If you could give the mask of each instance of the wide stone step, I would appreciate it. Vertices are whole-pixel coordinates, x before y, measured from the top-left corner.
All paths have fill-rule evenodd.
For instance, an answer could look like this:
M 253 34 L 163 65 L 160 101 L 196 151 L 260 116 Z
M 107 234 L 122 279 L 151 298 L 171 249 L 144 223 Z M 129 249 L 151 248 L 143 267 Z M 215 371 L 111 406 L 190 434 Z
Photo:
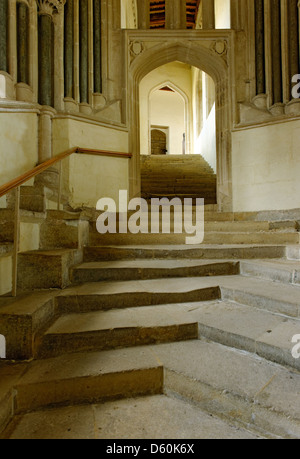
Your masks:
M 300 292 L 300 286 L 282 284 L 271 281 L 251 277 L 237 276 L 220 278 L 219 285 L 221 287 L 222 299 L 232 301 L 259 309 L 268 311 L 284 315 L 288 317 L 296 318 L 300 318 L 300 308 L 299 304 Z
M 217 439 L 252 440 L 264 438 L 261 434 L 249 432 L 247 428 L 243 429 L 202 411 L 189 401 L 181 400 L 177 397 L 163 394 L 123 400 L 111 401 L 104 403 L 79 406 L 49 408 L 38 412 L 24 414 L 16 417 L 14 426 L 8 429 L 3 436 L 4 439 L 30 439 L 99 440 L 119 441 L 130 438 L 134 434 L 135 440 L 160 440 L 188 438 L 192 440 L 212 440 Z M 192 448 L 195 455 L 200 448 L 195 445 Z M 188 452 L 190 447 L 183 446 L 182 450 Z M 38 432 L 34 426 L 39 425 Z M 144 448 L 147 443 L 143 443 Z M 103 453 L 105 447 L 103 443 Z
M 67 288 L 56 296 L 57 311 L 60 315 L 74 313 L 83 313 L 116 309 L 136 308 L 144 306 L 153 306 L 164 305 L 172 303 L 177 304 L 188 302 L 216 300 L 221 297 L 219 285 L 220 277 L 216 277 L 216 281 L 207 278 L 207 283 L 202 283 L 200 278 L 191 278 L 169 279 L 167 283 L 165 279 L 134 281 L 89 283 Z
M 242 350 L 244 350 L 279 364 L 288 366 L 300 371 L 300 360 L 293 357 L 292 348 L 296 345 L 292 343 L 292 338 L 296 335 L 300 333 L 300 319 L 289 319 L 280 315 L 257 309 L 251 306 L 247 306 L 227 301 L 220 301 L 216 302 L 196 305 L 196 304 L 191 305 L 190 318 L 198 321 L 199 327 L 199 336 L 224 345 Z
M 241 274 L 248 276 L 256 277 L 286 284 L 291 284 L 300 285 L 300 261 L 296 261 L 286 260 L 278 259 L 280 260 L 268 261 L 264 260 L 252 261 L 242 261 L 240 265 L 241 267 Z
M 190 319 L 182 310 L 181 305 L 171 305 L 145 307 L 80 314 L 71 314 L 60 317 L 46 332 L 38 345 L 37 354 L 38 358 L 47 358 L 75 352 L 98 351 L 168 342 L 173 342 L 198 338 L 198 327 L 197 322 Z
M 254 355 L 226 347 L 220 344 L 196 340 L 190 341 L 92 353 L 72 354 L 46 360 L 31 362 L 25 374 L 13 385 L 15 414 L 35 411 L 49 407 L 93 404 L 113 399 L 128 398 L 144 395 L 167 393 L 176 394 L 192 402 L 196 408 L 222 418 L 235 425 L 258 432 L 265 437 L 300 438 L 300 408 L 298 395 L 300 383 L 299 373 L 292 371 Z
M 69 273 L 69 268 L 76 265 L 82 261 L 83 253 L 81 249 L 59 249 L 55 250 L 40 250 L 27 252 L 23 252 L 18 255 L 18 288 L 22 291 L 45 289 L 64 288 L 70 284 Z
M 272 259 L 285 258 L 287 249 L 285 246 L 281 245 L 212 245 L 190 246 L 185 245 L 137 246 L 109 246 L 105 247 L 101 246 L 84 247 L 84 262 L 132 259 L 197 259 L 214 260 L 229 259 L 233 260 L 248 259 Z
M 95 282 L 117 280 L 115 281 L 126 280 L 138 280 L 163 278 L 186 277 L 232 275 L 239 274 L 239 263 L 232 261 L 219 261 L 214 262 L 210 261 L 180 260 L 130 260 L 124 261 L 120 260 L 111 262 L 96 262 L 84 263 L 76 267 L 71 270 L 71 278 L 73 283 Z
M 161 394 L 163 390 L 163 369 L 148 349 L 135 348 L 131 349 L 92 353 L 70 354 L 46 360 L 32 362 L 25 375 L 15 389 L 15 405 L 16 413 L 38 410 L 49 406 L 60 405 L 71 405 L 101 402 L 113 399 L 126 398 L 146 395 Z
M 300 438 L 300 400 L 298 395 L 300 384 L 300 377 L 299 373 L 265 360 L 255 355 L 223 346 L 218 343 L 212 343 L 201 341 L 186 342 L 160 345 L 152 347 L 153 352 L 165 368 L 165 389 L 177 394 L 196 403 L 198 407 L 213 415 L 217 415 L 245 426 L 250 429 L 257 429 L 286 439 L 295 438 Z

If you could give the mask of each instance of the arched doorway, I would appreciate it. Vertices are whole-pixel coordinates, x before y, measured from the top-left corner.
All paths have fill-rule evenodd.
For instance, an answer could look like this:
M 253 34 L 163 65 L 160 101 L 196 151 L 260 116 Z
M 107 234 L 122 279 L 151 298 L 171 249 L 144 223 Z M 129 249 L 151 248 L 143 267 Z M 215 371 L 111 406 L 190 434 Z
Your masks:
M 141 52 L 132 59 L 128 67 L 129 97 L 128 104 L 130 119 L 130 148 L 133 154 L 130 167 L 130 196 L 138 196 L 140 192 L 140 141 L 139 86 L 142 79 L 151 71 L 169 62 L 178 61 L 195 67 L 210 75 L 214 82 L 216 90 L 216 125 L 217 175 L 218 179 L 217 186 L 218 205 L 220 210 L 227 211 L 232 211 L 231 151 L 231 116 L 230 77 L 229 68 L 227 64 L 229 44 L 224 40 L 219 40 L 216 47 L 216 40 L 211 38 L 211 45 L 207 38 L 202 42 L 195 34 L 195 40 L 186 40 L 185 31 L 183 37 L 180 41 L 180 32 L 176 32 L 176 42 L 173 37 L 162 33 L 155 34 L 149 47 L 141 46 Z M 137 41 L 137 35 L 132 40 Z M 129 54 L 132 56 L 129 46 Z
M 167 151 L 167 136 L 166 132 L 161 131 L 163 130 L 153 128 L 151 131 L 151 155 L 166 155 Z

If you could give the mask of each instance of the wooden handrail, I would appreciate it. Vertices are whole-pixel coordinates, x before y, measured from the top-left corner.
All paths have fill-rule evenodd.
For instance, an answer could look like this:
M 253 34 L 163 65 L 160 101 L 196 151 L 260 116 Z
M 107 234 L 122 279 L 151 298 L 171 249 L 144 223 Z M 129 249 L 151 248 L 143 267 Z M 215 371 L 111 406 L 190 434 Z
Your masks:
M 132 158 L 132 154 L 128 153 L 117 152 L 100 150 L 86 149 L 78 147 L 74 147 L 70 149 L 65 151 L 54 157 L 35 167 L 29 171 L 25 173 L 5 184 L 0 187 L 0 197 L 1 197 L 20 186 L 49 168 L 54 165 L 73 154 L 82 154 L 98 156 L 106 156 L 123 158 L 128 159 Z

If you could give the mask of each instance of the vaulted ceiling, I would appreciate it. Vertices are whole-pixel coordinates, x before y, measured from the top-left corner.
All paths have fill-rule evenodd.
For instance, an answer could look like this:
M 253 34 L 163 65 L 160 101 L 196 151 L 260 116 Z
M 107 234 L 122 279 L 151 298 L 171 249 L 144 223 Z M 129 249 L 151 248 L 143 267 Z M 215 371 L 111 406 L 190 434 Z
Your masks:
M 160 29 L 165 28 L 165 1 L 161 0 L 154 1 L 150 1 L 150 25 L 151 29 Z M 187 0 L 186 4 L 187 20 L 187 29 L 193 29 L 195 26 L 200 0 Z

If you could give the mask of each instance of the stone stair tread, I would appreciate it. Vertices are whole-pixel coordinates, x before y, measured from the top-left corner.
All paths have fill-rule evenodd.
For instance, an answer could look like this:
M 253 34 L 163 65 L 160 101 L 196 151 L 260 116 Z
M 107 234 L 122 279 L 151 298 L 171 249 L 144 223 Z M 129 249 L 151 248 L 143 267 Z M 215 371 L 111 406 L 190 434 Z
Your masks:
M 172 269 L 214 265 L 218 263 L 225 264 L 231 263 L 232 264 L 236 264 L 236 262 L 231 260 L 222 259 L 218 260 L 187 260 L 189 259 L 177 260 L 141 259 L 135 260 L 126 260 L 104 261 L 86 262 L 74 267 L 73 270 L 80 270 L 103 269 L 125 269 L 129 268 L 146 269 L 167 269 L 172 270 Z M 300 268 L 300 262 L 299 265 Z
M 116 309 L 108 311 L 102 311 L 80 314 L 67 314 L 62 316 L 45 332 L 45 336 L 57 334 L 72 334 L 108 330 L 131 328 L 143 328 L 160 327 L 185 324 L 192 324 L 196 322 L 187 315 L 180 304 L 171 304 L 173 305 L 152 306 L 133 308 L 129 308 L 121 310 Z
M 217 409 L 214 405 L 217 401 L 231 394 L 236 401 L 232 408 L 238 404 L 238 399 L 242 399 L 250 406 L 247 414 L 249 422 L 258 422 L 257 417 L 262 416 L 261 410 L 266 409 L 272 423 L 272 418 L 269 409 L 274 415 L 273 422 L 277 422 L 275 414 L 282 415 L 290 428 L 290 422 L 296 421 L 297 432 L 293 433 L 300 437 L 300 400 L 299 396 L 300 374 L 289 370 L 284 367 L 243 351 L 232 349 L 217 343 L 204 342 L 199 340 L 182 343 L 164 344 L 151 347 L 153 352 L 162 363 L 167 371 L 165 382 L 166 387 L 179 392 L 184 396 L 192 397 L 195 401 L 206 402 L 206 408 Z M 187 387 L 186 392 L 181 384 L 180 388 L 176 379 L 172 380 L 175 375 L 191 382 Z M 206 401 L 208 387 L 212 389 L 212 404 Z M 287 434 L 294 435 L 291 430 Z M 243 417 L 241 412 L 239 417 Z
M 192 260 L 184 259 L 178 260 L 138 259 L 136 260 L 125 260 L 86 262 L 76 266 L 71 271 L 71 276 L 74 283 L 93 282 L 98 282 L 108 280 L 125 280 L 182 277 L 199 276 L 232 275 L 239 274 L 239 264 L 237 261 L 217 260 Z
M 180 431 L 180 438 L 199 439 L 262 439 L 264 435 L 250 432 L 245 428 L 239 428 L 234 425 L 202 411 L 189 402 L 165 395 L 155 395 L 119 401 L 113 401 L 95 405 L 75 406 L 45 410 L 35 413 L 28 413 L 18 417 L 17 426 L 3 437 L 7 439 L 86 439 L 117 440 L 130 438 L 134 435 L 135 440 L 163 440 L 179 438 L 178 431 Z M 35 430 L 35 425 L 39 425 L 39 431 Z M 188 451 L 189 447 L 184 447 L 183 451 Z M 115 425 L 112 431 L 111 425 Z
M 240 290 L 263 294 L 273 296 L 278 299 L 290 300 L 296 304 L 299 303 L 300 287 L 281 284 L 248 277 L 238 276 L 216 276 L 211 278 L 202 278 L 196 277 L 186 278 L 170 279 L 167 281 L 163 279 L 132 281 L 106 282 L 96 283 L 86 283 L 79 286 L 72 286 L 66 289 L 57 296 L 69 296 L 70 294 L 85 295 L 99 295 L 140 291 L 143 292 L 186 292 L 195 289 L 217 286 L 240 289 Z
M 287 435 L 300 438 L 300 401 L 299 397 L 300 375 L 281 366 L 246 352 L 226 347 L 220 344 L 196 340 L 186 342 L 154 345 L 100 352 L 71 354 L 45 360 L 32 362 L 16 389 L 21 393 L 26 393 L 28 386 L 32 394 L 42 387 L 62 387 L 64 380 L 70 388 L 70 382 L 77 379 L 94 378 L 100 375 L 131 372 L 138 369 L 165 367 L 165 389 L 196 401 L 212 414 L 228 410 L 226 403 L 220 409 L 217 405 L 225 399 L 234 400 L 239 404 L 241 422 L 249 417 L 249 423 L 260 426 L 263 410 L 273 412 L 269 422 L 275 421 L 275 431 L 278 424 L 280 431 L 287 430 Z M 179 382 L 183 380 L 186 382 L 186 388 Z M 231 410 L 229 416 L 236 417 Z M 282 421 L 281 426 L 276 416 Z
M 189 315 L 198 322 L 200 336 L 222 344 L 250 352 L 284 365 L 288 365 L 299 370 L 300 370 L 300 361 L 293 358 L 291 353 L 293 345 L 292 340 L 293 336 L 300 333 L 300 319 L 295 319 L 287 318 L 283 316 L 266 311 L 257 309 L 253 307 L 226 301 L 219 301 L 210 303 L 195 305 L 191 308 Z
M 286 304 L 290 304 L 297 317 L 299 313 L 300 286 L 290 285 L 286 285 L 265 280 L 236 275 L 234 276 L 220 276 L 200 278 L 199 277 L 168 279 L 169 280 L 162 279 L 132 281 L 114 282 L 88 283 L 73 287 L 68 288 L 58 295 L 58 297 L 66 297 L 71 295 L 82 296 L 116 294 L 134 292 L 165 293 L 181 293 L 214 287 L 245 293 L 256 297 L 265 298 Z
M 82 378 L 88 376 L 95 376 L 100 374 L 121 373 L 140 369 L 161 367 L 148 346 L 138 348 L 133 348 L 119 349 L 111 351 L 91 352 L 86 352 L 70 354 L 66 354 L 48 359 L 32 361 L 26 373 L 22 378 L 21 384 L 24 385 L 39 383 L 50 381 L 56 381 L 77 378 Z

